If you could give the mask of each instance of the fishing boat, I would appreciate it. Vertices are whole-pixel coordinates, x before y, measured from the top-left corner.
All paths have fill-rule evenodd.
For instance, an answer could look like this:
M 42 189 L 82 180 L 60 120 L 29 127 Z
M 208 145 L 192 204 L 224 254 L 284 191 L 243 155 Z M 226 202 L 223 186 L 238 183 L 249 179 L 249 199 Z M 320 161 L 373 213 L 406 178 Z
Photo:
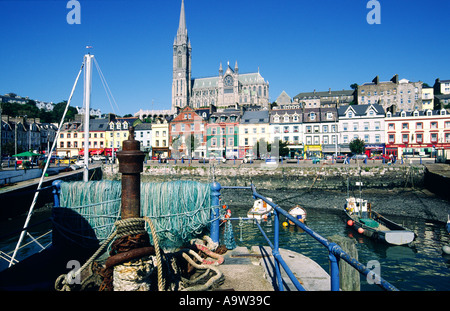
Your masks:
M 306 210 L 299 205 L 294 206 L 296 207 L 291 208 L 288 212 L 291 216 L 295 217 L 295 218 L 303 223 L 307 222 L 306 221 L 306 217 L 307 215 Z M 294 223 L 293 222 L 289 220 L 289 224 L 294 225 Z
M 414 232 L 384 217 L 380 214 L 371 210 L 371 205 L 365 200 L 361 198 L 348 197 L 344 206 L 344 212 L 346 216 L 346 221 L 347 225 L 359 233 L 370 238 L 393 245 L 406 245 L 412 242 L 416 236 Z
M 247 216 L 249 218 L 257 219 L 258 220 L 262 220 L 267 219 L 272 216 L 273 212 L 273 207 L 268 204 L 262 200 L 260 199 L 256 199 L 258 200 L 255 200 L 252 208 L 248 211 Z M 272 199 L 268 197 L 268 200 L 272 201 Z

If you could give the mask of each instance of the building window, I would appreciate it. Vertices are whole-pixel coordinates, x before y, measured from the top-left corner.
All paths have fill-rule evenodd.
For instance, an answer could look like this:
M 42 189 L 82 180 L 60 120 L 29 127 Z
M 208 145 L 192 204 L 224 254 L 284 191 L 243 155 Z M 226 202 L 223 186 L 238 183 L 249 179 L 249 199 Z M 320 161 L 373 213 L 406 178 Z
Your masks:
M 343 143 L 348 143 L 348 137 L 349 136 L 345 135 L 343 137 Z
M 312 133 L 312 127 L 310 126 L 306 126 L 306 133 Z
M 375 141 L 376 143 L 380 143 L 380 136 L 381 135 L 377 134 L 375 136 Z
M 431 143 L 437 143 L 438 141 L 438 134 L 436 133 L 432 133 L 431 136 Z
M 407 123 L 402 123 L 402 129 L 404 130 L 405 129 L 409 129 L 409 124 Z
M 393 143 L 395 143 L 395 135 L 393 134 L 389 134 L 388 137 L 388 142 L 392 144 Z
M 307 136 L 306 138 L 306 142 L 309 146 L 311 144 L 312 140 L 311 136 Z
M 407 134 L 402 134 L 402 142 L 404 143 L 408 143 L 409 141 L 409 135 Z
M 416 142 L 418 143 L 422 143 L 423 141 L 423 134 L 416 134 Z
M 446 143 L 450 143 L 450 133 L 445 133 L 445 141 Z
M 437 129 L 437 122 L 431 122 L 431 129 Z
M 348 131 L 348 123 L 343 123 L 343 131 Z
M 421 130 L 423 129 L 423 123 L 422 122 L 418 122 L 417 124 L 416 122 L 416 129 Z
M 315 145 L 319 145 L 320 143 L 320 137 L 318 136 L 314 136 L 314 143 Z

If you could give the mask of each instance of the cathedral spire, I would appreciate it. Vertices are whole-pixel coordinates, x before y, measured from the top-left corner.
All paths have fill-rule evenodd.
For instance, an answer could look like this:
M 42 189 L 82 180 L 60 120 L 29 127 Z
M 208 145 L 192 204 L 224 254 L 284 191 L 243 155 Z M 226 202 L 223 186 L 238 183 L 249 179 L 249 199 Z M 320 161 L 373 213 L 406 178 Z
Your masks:
M 182 34 L 186 35 L 187 33 L 186 24 L 185 11 L 184 4 L 184 0 L 182 0 L 181 6 L 180 17 L 179 22 L 178 35 Z

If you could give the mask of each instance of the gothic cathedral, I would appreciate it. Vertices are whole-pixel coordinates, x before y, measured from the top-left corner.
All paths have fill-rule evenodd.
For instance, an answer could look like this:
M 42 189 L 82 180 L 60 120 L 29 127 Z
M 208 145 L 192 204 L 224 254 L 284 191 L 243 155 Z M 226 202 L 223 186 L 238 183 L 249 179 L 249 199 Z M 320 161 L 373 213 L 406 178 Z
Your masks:
M 173 72 L 172 95 L 172 109 L 181 108 L 188 105 L 195 109 L 208 107 L 212 105 L 220 110 L 236 104 L 247 106 L 260 106 L 267 109 L 269 102 L 269 83 L 265 81 L 259 72 L 251 73 L 239 74 L 239 70 L 237 60 L 233 70 L 228 63 L 225 72 L 220 62 L 219 75 L 205 78 L 191 79 L 192 50 L 186 26 L 186 21 L 184 4 L 184 0 L 182 0 L 178 31 L 173 44 Z

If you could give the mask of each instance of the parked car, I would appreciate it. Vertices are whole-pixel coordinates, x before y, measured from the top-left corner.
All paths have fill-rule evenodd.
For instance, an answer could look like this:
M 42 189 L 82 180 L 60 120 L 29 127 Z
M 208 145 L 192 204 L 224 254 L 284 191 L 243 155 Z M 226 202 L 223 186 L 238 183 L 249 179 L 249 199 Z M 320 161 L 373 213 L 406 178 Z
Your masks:
M 255 157 L 252 155 L 245 155 L 245 157 L 243 159 L 243 163 L 250 163 L 255 161 Z
M 345 160 L 346 156 L 342 155 L 340 155 L 335 158 L 336 163 L 343 163 Z
M 95 155 L 91 158 L 95 161 L 103 161 L 107 158 L 105 156 L 101 155 Z
M 353 159 L 358 160 L 362 160 L 367 159 L 367 155 L 365 154 L 357 154 L 355 155 L 354 155 L 350 158 Z
M 383 155 L 375 155 L 377 156 L 373 156 L 368 159 L 371 160 L 383 160 L 384 157 L 385 161 L 389 161 L 389 156 Z
M 318 157 L 312 157 L 309 159 L 312 160 L 313 165 L 314 164 L 320 163 L 321 160 L 324 160 Z

